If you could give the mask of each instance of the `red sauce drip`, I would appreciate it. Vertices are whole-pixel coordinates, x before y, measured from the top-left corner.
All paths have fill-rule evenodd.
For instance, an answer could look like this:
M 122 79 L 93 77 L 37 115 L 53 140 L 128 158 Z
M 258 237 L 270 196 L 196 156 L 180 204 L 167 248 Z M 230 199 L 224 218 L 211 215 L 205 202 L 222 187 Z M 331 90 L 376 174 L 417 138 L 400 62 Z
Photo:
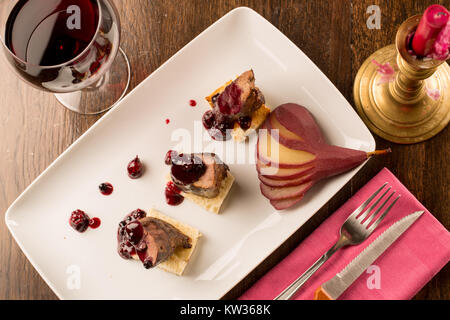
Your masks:
M 128 163 L 127 168 L 128 176 L 132 179 L 136 179 L 142 176 L 144 169 L 144 167 L 138 156 L 136 156 L 133 160 Z
M 118 254 L 124 259 L 131 259 L 133 254 L 138 254 L 138 256 L 145 255 L 145 248 L 139 245 L 141 239 L 143 235 L 143 229 L 141 225 L 138 220 L 146 216 L 146 212 L 140 209 L 136 209 L 126 216 L 124 218 L 119 224 L 117 233 L 118 249 Z
M 175 206 L 180 204 L 183 202 L 184 198 L 181 194 L 180 195 L 181 191 L 172 181 L 169 181 L 166 186 L 165 191 L 166 203 L 170 205 Z
M 194 100 L 190 100 L 189 103 L 191 107 L 195 107 L 197 104 L 198 103 Z
M 107 183 L 102 183 L 99 185 L 99 189 L 101 193 L 101 194 L 106 195 L 110 195 L 112 193 L 114 188 L 113 187 L 111 183 L 105 182 Z
M 99 218 L 95 217 L 89 220 L 89 227 L 93 229 L 94 229 L 98 228 L 101 224 L 101 220 Z

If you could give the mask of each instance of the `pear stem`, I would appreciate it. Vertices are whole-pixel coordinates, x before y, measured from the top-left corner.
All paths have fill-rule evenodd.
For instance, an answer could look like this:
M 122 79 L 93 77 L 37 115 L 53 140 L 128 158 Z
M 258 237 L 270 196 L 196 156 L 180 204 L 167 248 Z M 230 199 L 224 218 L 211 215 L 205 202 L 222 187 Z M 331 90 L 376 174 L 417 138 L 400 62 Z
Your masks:
M 370 157 L 376 155 L 382 155 L 387 154 L 392 152 L 391 148 L 387 148 L 389 149 L 379 150 L 377 150 L 370 152 L 367 153 L 367 156 Z

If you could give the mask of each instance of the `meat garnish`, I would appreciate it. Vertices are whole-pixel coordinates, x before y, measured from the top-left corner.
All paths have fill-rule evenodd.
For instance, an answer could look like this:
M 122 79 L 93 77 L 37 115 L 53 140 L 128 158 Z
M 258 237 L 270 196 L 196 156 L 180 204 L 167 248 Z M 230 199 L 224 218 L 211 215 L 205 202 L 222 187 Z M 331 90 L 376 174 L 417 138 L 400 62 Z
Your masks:
M 168 259 L 175 251 L 178 247 L 187 248 L 191 248 L 191 239 L 185 235 L 172 225 L 160 219 L 152 217 L 147 217 L 145 211 L 137 209 L 125 217 L 119 224 L 117 237 L 118 241 L 118 252 L 121 257 L 125 259 L 138 258 L 142 261 L 145 268 L 151 268 Z
M 178 247 L 187 248 L 191 248 L 191 239 L 182 233 L 172 225 L 156 218 L 150 217 L 146 217 L 138 221 L 142 225 L 143 231 L 143 237 L 137 245 L 138 256 L 143 263 L 145 268 L 151 268 L 168 259 Z
M 265 101 L 264 97 L 260 91 L 255 85 L 255 79 L 253 70 L 248 70 L 242 74 L 229 85 L 225 89 L 217 98 L 215 106 L 217 106 L 221 113 L 232 116 L 235 120 L 240 117 L 249 115 L 253 112 L 261 107 Z
M 255 79 L 253 70 L 248 70 L 242 74 L 231 83 L 220 93 L 218 93 L 211 97 L 212 109 L 205 112 L 202 118 L 203 125 L 213 139 L 222 141 L 231 138 L 230 132 L 234 129 L 236 123 L 244 130 L 249 130 L 252 118 L 252 114 L 257 110 L 262 107 L 265 102 L 265 98 L 261 92 L 255 85 Z

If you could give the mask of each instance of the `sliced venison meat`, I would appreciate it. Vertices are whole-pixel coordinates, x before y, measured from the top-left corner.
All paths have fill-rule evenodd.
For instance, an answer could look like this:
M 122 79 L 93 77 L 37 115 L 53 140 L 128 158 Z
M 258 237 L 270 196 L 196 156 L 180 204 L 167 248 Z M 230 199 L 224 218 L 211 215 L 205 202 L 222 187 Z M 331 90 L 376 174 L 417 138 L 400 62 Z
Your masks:
M 214 154 L 209 154 L 205 153 L 201 155 L 202 160 L 206 167 L 206 171 L 200 178 L 200 179 L 193 183 L 191 188 L 192 192 L 201 196 L 209 198 L 213 198 L 219 194 L 220 188 L 222 181 L 226 178 L 227 174 L 228 166 L 221 162 L 221 160 Z
M 137 246 L 138 251 L 143 251 L 140 253 L 138 252 L 139 257 L 144 264 L 144 268 L 151 268 L 168 259 L 178 247 L 187 248 L 191 248 L 191 239 L 182 233 L 176 228 L 170 224 L 162 220 L 151 217 L 146 217 L 139 220 L 139 221 L 143 228 L 143 236 L 140 242 Z
M 180 154 L 178 158 L 172 161 L 171 177 L 176 186 L 186 193 L 190 193 L 209 198 L 215 197 L 219 194 L 222 181 L 227 177 L 228 166 L 222 162 L 218 156 L 212 153 L 197 153 L 188 155 Z
M 230 84 L 224 90 L 216 99 L 216 105 L 220 112 L 237 118 L 239 117 L 251 115 L 251 113 L 260 108 L 264 104 L 265 100 L 263 95 L 259 89 L 255 85 L 255 79 L 253 70 L 249 70 L 243 73 Z

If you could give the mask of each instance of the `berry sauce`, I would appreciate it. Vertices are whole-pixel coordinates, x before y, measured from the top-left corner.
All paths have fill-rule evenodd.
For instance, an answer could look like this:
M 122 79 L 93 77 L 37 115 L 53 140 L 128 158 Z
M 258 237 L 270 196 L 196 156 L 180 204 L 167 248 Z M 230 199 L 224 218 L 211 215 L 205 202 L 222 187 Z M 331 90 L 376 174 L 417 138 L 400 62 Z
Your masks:
M 137 155 L 134 159 L 129 162 L 127 167 L 128 175 L 131 179 L 136 179 L 141 177 L 143 173 L 144 169 L 144 167 L 138 156 Z
M 205 112 L 202 118 L 203 125 L 213 139 L 223 141 L 227 140 L 231 138 L 231 131 L 234 127 L 236 122 L 244 130 L 250 129 L 251 123 L 251 116 L 242 116 L 237 118 L 237 116 L 241 110 L 242 106 L 242 102 L 240 100 L 241 90 L 236 84 L 232 83 L 221 93 L 218 93 L 211 97 L 211 101 L 214 106 L 214 108 Z
M 91 219 L 89 217 L 84 211 L 78 209 L 74 211 L 71 214 L 69 221 L 70 226 L 75 230 L 81 233 L 86 231 L 88 227 L 90 227 L 94 229 L 99 227 L 101 223 L 100 219 L 95 217 Z
M 195 107 L 197 104 L 196 100 L 191 99 L 189 102 L 189 104 L 191 107 Z
M 144 247 L 145 243 L 142 243 L 141 240 L 144 234 L 142 225 L 140 224 L 139 219 L 146 217 L 146 212 L 140 209 L 136 209 L 129 214 L 119 223 L 117 235 L 118 245 L 118 254 L 124 259 L 131 259 L 133 254 L 137 254 L 140 259 L 145 255 L 146 246 Z
M 199 180 L 201 176 L 205 173 L 206 169 L 206 165 L 203 163 L 202 159 L 192 154 L 185 154 L 181 153 L 171 159 L 172 164 L 171 169 L 171 174 L 172 178 L 176 180 L 175 182 L 185 185 L 191 184 Z
M 89 220 L 89 227 L 93 229 L 95 229 L 99 227 L 101 223 L 101 220 L 99 218 L 95 217 Z
M 234 128 L 234 120 L 230 117 L 217 111 L 215 107 L 214 109 L 206 111 L 202 117 L 202 121 L 203 125 L 208 132 L 212 139 L 222 141 L 229 140 L 231 137 L 230 131 Z
M 191 170 L 191 171 L 195 171 L 194 167 L 196 162 L 204 163 L 199 158 L 193 159 L 193 156 L 187 156 L 180 154 L 173 150 L 169 150 L 166 154 L 164 162 L 168 165 L 176 166 L 175 173 L 180 180 L 187 180 L 195 178 L 191 176 L 189 177 L 184 176 L 183 172 Z M 166 203 L 173 206 L 179 205 L 183 202 L 184 198 L 181 194 L 181 190 L 176 186 L 174 182 L 170 181 L 166 184 L 165 193 Z
M 252 119 L 250 116 L 243 116 L 238 118 L 238 123 L 240 127 L 244 130 L 245 130 L 249 129 L 251 125 Z
M 218 96 L 217 101 L 217 105 L 221 113 L 228 115 L 235 115 L 241 111 L 242 103 L 240 98 L 241 94 L 241 89 L 233 82 L 227 86 L 223 92 Z
M 101 194 L 106 195 L 110 195 L 112 193 L 114 188 L 113 187 L 111 183 L 105 182 L 107 183 L 102 183 L 99 185 L 99 189 L 101 193 Z
M 181 190 L 171 181 L 169 181 L 166 186 L 165 191 L 165 193 L 166 203 L 170 205 L 175 206 L 180 204 L 183 202 L 184 198 L 181 194 Z

